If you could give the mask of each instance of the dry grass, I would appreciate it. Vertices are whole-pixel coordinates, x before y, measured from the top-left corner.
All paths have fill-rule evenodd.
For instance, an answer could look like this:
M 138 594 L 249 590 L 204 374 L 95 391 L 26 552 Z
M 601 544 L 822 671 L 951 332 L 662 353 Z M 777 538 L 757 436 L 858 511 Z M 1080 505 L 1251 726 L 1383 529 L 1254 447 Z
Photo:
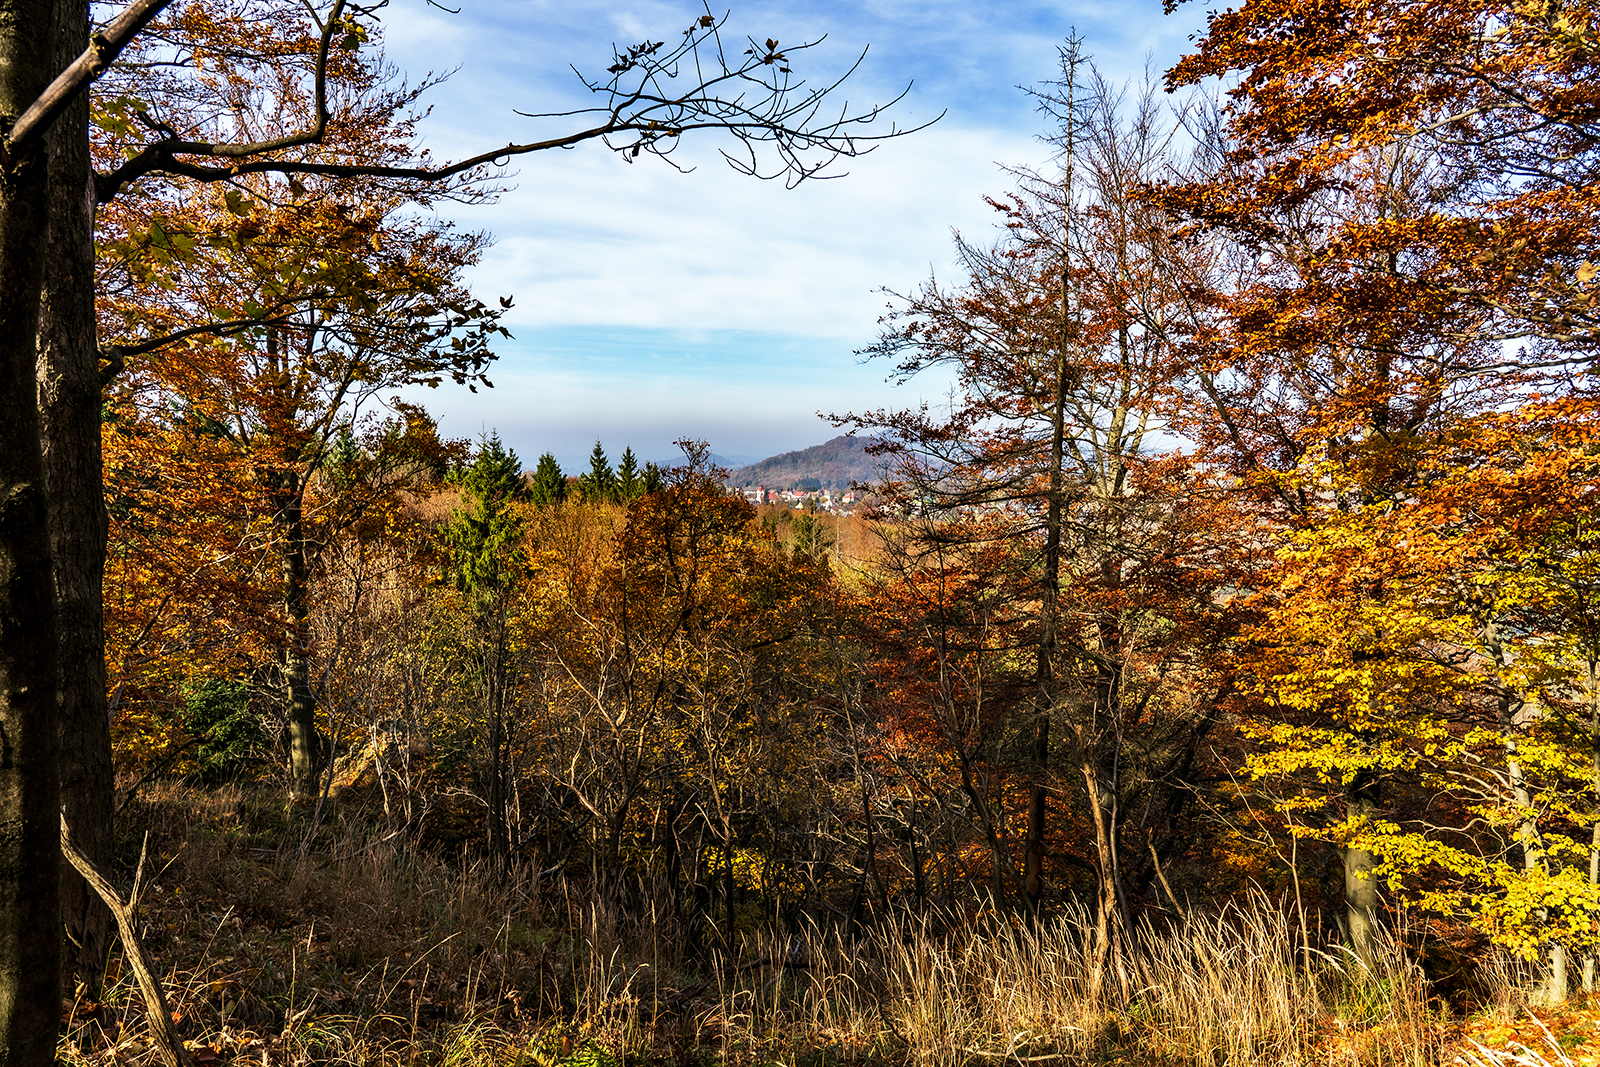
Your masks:
M 1285 914 L 1265 901 L 1130 932 L 1127 996 L 1113 974 L 1098 999 L 1089 994 L 1089 917 L 1071 911 L 1034 926 L 993 917 L 979 923 L 908 922 L 857 934 L 817 928 L 745 938 L 736 957 L 686 958 L 676 921 L 651 906 L 651 888 L 516 877 L 497 883 L 472 863 L 444 864 L 352 820 L 334 820 L 303 848 L 298 824 L 269 802 L 236 792 L 202 795 L 173 790 L 144 799 L 133 821 L 151 832 L 151 852 L 161 857 L 140 911 L 149 946 L 162 963 L 184 1033 L 208 1060 L 255 1064 L 516 1065 L 599 1067 L 642 1061 L 666 1066 L 718 1062 L 767 1065 L 1065 1063 L 1424 1065 L 1439 1062 L 1440 1024 L 1418 968 L 1393 943 L 1366 967 L 1339 953 L 1303 951 Z M 153 1063 L 132 985 L 119 977 L 99 1010 L 79 1003 L 62 1062 L 100 1065 Z

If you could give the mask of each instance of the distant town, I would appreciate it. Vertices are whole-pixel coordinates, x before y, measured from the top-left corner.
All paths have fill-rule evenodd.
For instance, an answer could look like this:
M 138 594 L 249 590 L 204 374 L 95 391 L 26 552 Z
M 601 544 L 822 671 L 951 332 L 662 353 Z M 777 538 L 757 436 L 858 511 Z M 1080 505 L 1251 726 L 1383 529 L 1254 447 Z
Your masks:
M 853 509 L 860 498 L 854 490 L 837 493 L 825 488 L 770 490 L 761 485 L 753 487 L 732 487 L 754 505 L 789 505 L 795 510 L 805 510 L 814 504 L 816 510 L 840 516 L 853 515 Z

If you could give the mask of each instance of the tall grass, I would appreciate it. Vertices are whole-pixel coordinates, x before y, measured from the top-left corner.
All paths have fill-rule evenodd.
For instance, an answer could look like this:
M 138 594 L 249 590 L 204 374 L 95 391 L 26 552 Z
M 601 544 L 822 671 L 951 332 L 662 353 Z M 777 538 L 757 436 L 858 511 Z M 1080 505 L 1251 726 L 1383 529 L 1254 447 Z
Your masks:
M 1056 1059 L 1087 1063 L 1118 1055 L 1149 1063 L 1225 1065 L 1319 1063 L 1426 1064 L 1436 1035 L 1421 971 L 1391 941 L 1365 966 L 1342 954 L 1296 953 L 1290 925 L 1282 912 L 1258 898 L 1251 905 L 1162 927 L 1142 923 L 1130 939 L 1127 998 L 1113 981 L 1091 997 L 1092 917 L 1075 911 L 1035 925 L 996 923 L 986 930 L 941 932 L 930 922 L 873 931 L 853 941 L 817 930 L 767 949 L 771 963 L 709 1005 L 729 1050 L 762 1062 L 798 1063 L 823 1050 L 841 1059 L 880 1056 L 936 1067 Z
M 290 840 L 273 849 L 243 802 L 191 804 L 185 817 L 159 804 L 147 820 L 169 859 L 143 912 L 188 1037 L 250 1063 L 612 1067 L 640 1061 L 671 1065 L 711 1062 L 812 1067 L 836 1063 L 901 1063 L 943 1067 L 1000 1064 L 1131 1062 L 1214 1067 L 1315 1064 L 1419 1066 L 1438 1062 L 1437 1021 L 1420 970 L 1394 940 L 1364 963 L 1336 949 L 1303 947 L 1287 914 L 1265 898 L 1165 923 L 1143 922 L 1125 933 L 1124 985 L 1115 975 L 1092 993 L 1094 916 L 1073 909 L 1039 922 L 929 915 L 862 929 L 815 926 L 743 936 L 734 952 L 687 953 L 685 930 L 650 885 L 612 886 L 599 879 L 498 878 L 467 862 L 450 866 L 337 820 L 312 849 Z M 110 988 L 103 1040 L 86 1026 L 63 1046 L 63 1063 L 153 1063 L 131 983 Z M 722 943 L 714 929 L 701 942 Z

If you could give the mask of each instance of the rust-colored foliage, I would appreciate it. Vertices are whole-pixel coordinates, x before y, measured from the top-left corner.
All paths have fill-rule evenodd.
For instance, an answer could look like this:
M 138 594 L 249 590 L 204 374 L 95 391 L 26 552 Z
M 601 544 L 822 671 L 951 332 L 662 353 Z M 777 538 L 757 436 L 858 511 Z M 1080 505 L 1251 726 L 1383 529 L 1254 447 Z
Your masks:
M 1377 907 L 1377 886 L 1470 921 L 1527 955 L 1548 952 L 1553 995 L 1564 989 L 1564 951 L 1589 951 L 1597 888 L 1585 868 L 1596 818 L 1593 637 L 1584 584 L 1592 562 L 1594 355 L 1596 164 L 1593 9 L 1589 4 L 1307 4 L 1267 0 L 1213 16 L 1204 41 L 1168 74 L 1171 87 L 1221 75 L 1233 80 L 1225 103 L 1213 114 L 1198 179 L 1149 186 L 1147 198 L 1186 219 L 1188 240 L 1216 250 L 1207 273 L 1191 279 L 1187 433 L 1254 498 L 1267 559 L 1249 582 L 1258 619 L 1240 656 L 1241 689 L 1259 703 L 1249 732 L 1262 743 L 1248 765 L 1296 833 L 1339 845 L 1351 924 Z

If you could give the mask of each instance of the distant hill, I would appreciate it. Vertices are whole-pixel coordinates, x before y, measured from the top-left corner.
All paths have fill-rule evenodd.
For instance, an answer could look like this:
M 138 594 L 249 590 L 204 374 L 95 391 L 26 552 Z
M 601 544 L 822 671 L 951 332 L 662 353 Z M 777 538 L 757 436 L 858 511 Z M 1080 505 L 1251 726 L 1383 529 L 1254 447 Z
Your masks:
M 801 450 L 780 454 L 735 470 L 729 476 L 729 484 L 742 487 L 760 485 L 772 490 L 800 488 L 803 480 L 814 479 L 820 488 L 845 489 L 853 482 L 871 481 L 876 478 L 878 461 L 865 453 L 874 438 L 839 436 L 825 443 Z

